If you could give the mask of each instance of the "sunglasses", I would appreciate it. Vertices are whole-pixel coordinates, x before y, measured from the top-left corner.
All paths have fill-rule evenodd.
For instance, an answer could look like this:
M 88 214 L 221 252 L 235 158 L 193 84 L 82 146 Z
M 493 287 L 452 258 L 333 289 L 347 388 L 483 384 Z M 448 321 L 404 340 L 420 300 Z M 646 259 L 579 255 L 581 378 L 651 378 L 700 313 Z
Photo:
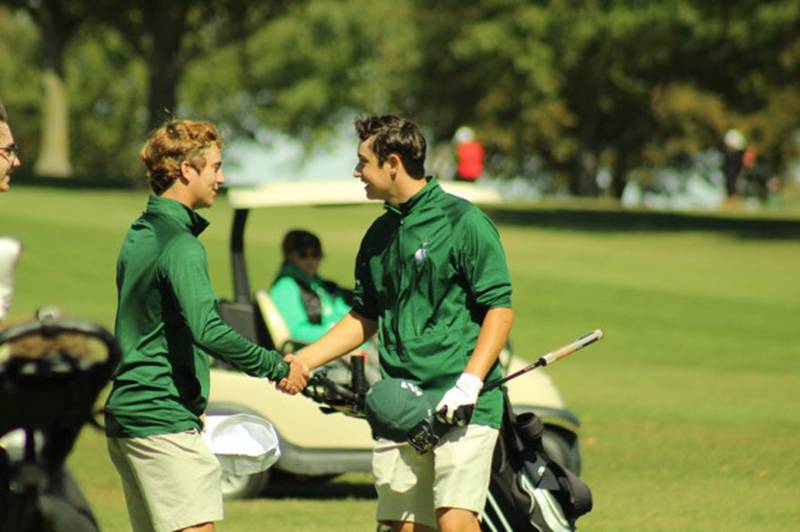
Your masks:
M 298 252 L 298 257 L 301 259 L 305 259 L 309 258 L 320 259 L 322 258 L 322 254 L 320 252 L 312 251 L 300 251 L 302 252 Z

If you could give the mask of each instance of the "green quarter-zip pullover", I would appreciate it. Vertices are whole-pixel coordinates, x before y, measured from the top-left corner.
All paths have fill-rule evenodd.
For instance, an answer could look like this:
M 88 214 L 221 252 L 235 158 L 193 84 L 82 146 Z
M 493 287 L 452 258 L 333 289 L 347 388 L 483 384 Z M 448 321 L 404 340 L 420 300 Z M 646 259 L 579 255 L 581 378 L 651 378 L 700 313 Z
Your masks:
M 405 203 L 395 207 L 387 204 L 385 213 L 372 224 L 362 241 L 355 267 L 354 311 L 364 317 L 378 322 L 381 368 L 384 376 L 409 379 L 419 383 L 432 403 L 436 404 L 463 371 L 474 349 L 484 317 L 490 308 L 511 307 L 511 285 L 504 252 L 495 226 L 481 210 L 467 201 L 444 192 L 432 177 L 426 186 Z M 498 388 L 481 395 L 470 422 L 499 428 L 502 410 L 502 395 Z M 502 377 L 501 367 L 497 362 L 484 380 L 489 383 Z
M 106 404 L 106 431 L 110 437 L 130 437 L 173 433 L 203 427 L 199 418 L 206 409 L 209 392 L 209 354 L 218 357 L 250 375 L 277 380 L 288 375 L 288 366 L 279 354 L 248 342 L 222 320 L 218 311 L 218 300 L 211 286 L 205 250 L 197 237 L 208 225 L 207 221 L 191 209 L 174 200 L 151 195 L 146 210 L 131 226 L 122 245 L 117 264 L 118 306 L 115 331 L 123 356 L 112 378 L 112 388 Z

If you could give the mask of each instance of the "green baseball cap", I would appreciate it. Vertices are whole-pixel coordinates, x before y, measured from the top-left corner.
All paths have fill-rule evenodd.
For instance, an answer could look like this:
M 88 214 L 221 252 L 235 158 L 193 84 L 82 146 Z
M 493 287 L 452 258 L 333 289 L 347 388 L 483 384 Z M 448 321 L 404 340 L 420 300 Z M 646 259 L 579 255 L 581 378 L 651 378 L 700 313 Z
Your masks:
M 385 378 L 372 386 L 366 394 L 365 403 L 366 418 L 372 429 L 373 436 L 385 438 L 399 442 L 408 442 L 410 432 L 424 422 L 433 425 L 433 408 L 418 385 L 405 379 Z

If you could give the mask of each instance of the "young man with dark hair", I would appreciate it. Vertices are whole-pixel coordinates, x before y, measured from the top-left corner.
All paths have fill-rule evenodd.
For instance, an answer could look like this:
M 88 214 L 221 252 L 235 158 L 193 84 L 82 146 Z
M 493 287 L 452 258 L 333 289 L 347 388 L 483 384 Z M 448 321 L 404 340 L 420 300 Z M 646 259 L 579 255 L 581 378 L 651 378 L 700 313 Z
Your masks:
M 452 426 L 430 453 L 419 454 L 405 442 L 378 439 L 373 455 L 373 468 L 378 496 L 377 520 L 395 530 L 477 531 L 488 491 L 491 462 L 502 414 L 502 396 L 499 388 L 479 396 L 484 382 L 502 378 L 497 358 L 507 339 L 513 318 L 510 279 L 503 250 L 495 226 L 475 205 L 444 192 L 433 178 L 424 176 L 426 142 L 418 127 L 408 120 L 391 115 L 359 118 L 355 125 L 360 142 L 354 176 L 364 183 L 367 197 L 384 201 L 386 212 L 373 223 L 363 239 L 356 260 L 353 310 L 318 341 L 297 354 L 311 368 L 316 368 L 354 348 L 378 331 L 380 339 L 380 364 L 383 377 L 405 379 L 419 385 L 443 422 Z
M 214 530 L 214 522 L 223 519 L 219 463 L 202 439 L 203 417 L 209 394 L 209 354 L 219 358 L 250 375 L 282 382 L 285 390 L 294 394 L 307 384 L 308 372 L 300 363 L 247 341 L 222 321 L 208 274 L 206 252 L 197 237 L 209 223 L 195 212 L 197 208 L 211 207 L 224 180 L 221 152 L 222 141 L 213 123 L 182 120 L 166 124 L 151 134 L 140 154 L 146 166 L 152 190 L 145 212 L 133 223 L 124 240 L 117 264 L 118 306 L 115 331 L 123 357 L 112 378 L 113 385 L 106 406 L 106 428 L 110 456 L 121 476 L 133 531 Z

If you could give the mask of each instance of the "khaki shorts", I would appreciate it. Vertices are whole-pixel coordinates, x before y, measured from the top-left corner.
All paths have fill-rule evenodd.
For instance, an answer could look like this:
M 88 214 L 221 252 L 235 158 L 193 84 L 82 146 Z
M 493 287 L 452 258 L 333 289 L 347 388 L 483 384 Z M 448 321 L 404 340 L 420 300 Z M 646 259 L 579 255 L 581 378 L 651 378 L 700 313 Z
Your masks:
M 401 444 L 385 439 L 378 440 L 374 449 L 372 463 L 376 489 L 378 495 L 377 520 L 381 522 L 395 521 L 419 523 L 437 529 L 435 510 L 439 508 L 456 508 L 469 510 L 479 515 L 483 512 L 488 492 L 493 454 L 499 430 L 490 427 L 478 425 L 469 425 L 464 428 L 453 429 L 445 435 L 431 452 L 420 454 L 408 444 Z
M 107 438 L 109 454 L 122 479 L 125 498 L 132 527 L 134 532 L 168 532 L 199 524 L 223 520 L 223 505 L 220 480 L 221 475 L 219 462 L 196 430 L 179 433 L 131 438 Z

